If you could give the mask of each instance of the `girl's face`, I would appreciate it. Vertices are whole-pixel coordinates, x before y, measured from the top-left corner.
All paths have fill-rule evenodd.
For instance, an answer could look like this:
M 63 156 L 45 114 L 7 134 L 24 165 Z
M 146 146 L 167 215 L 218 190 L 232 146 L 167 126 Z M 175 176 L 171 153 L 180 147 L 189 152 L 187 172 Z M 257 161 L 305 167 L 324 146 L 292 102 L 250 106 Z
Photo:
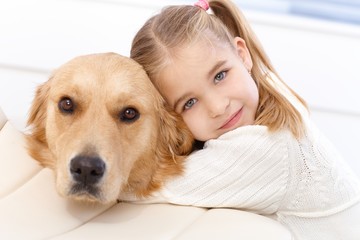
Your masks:
M 161 72 L 157 80 L 160 91 L 167 101 L 177 112 L 181 114 L 185 122 L 197 140 L 204 141 L 216 138 L 225 133 L 241 126 L 250 125 L 254 124 L 255 116 L 259 100 L 259 96 L 257 87 L 249 72 L 252 66 L 252 61 L 244 40 L 238 37 L 234 39 L 235 50 L 227 46 L 223 46 L 205 41 L 199 41 L 189 46 L 183 47 L 174 54 L 170 64 Z

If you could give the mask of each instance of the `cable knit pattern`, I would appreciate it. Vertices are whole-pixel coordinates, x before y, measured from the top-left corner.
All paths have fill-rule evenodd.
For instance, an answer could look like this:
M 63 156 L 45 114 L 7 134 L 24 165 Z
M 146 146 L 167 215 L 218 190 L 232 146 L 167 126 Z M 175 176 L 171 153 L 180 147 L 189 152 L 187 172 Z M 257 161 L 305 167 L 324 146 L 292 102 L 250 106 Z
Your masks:
M 299 141 L 289 141 L 290 150 L 291 167 L 290 171 L 291 175 L 291 181 L 285 202 L 281 209 L 284 214 L 296 215 L 303 217 L 320 217 L 327 216 L 345 209 L 347 205 L 358 200 L 360 193 L 358 179 L 343 161 L 340 155 L 326 138 L 319 133 L 315 126 L 309 126 L 308 135 Z

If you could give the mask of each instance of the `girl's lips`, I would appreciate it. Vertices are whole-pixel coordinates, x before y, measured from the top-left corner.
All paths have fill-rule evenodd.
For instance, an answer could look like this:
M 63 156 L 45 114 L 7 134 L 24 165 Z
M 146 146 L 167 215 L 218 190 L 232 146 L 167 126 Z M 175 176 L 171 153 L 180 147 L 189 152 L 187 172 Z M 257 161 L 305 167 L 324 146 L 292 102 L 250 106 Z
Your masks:
M 234 113 L 225 123 L 225 124 L 220 127 L 220 129 L 227 129 L 232 127 L 240 120 L 242 113 L 241 115 L 242 111 L 242 107 L 238 112 Z

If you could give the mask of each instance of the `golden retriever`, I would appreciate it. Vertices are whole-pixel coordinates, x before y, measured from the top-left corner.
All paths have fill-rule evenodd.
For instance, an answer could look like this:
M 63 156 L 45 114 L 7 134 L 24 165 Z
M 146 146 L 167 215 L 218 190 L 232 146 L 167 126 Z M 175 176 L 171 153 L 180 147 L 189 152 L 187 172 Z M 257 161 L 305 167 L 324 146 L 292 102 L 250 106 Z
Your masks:
M 109 203 L 117 200 L 120 193 L 130 193 L 140 196 L 147 196 L 161 187 L 168 178 L 182 173 L 184 158 L 192 149 L 193 137 L 180 117 L 170 110 L 165 104 L 164 100 L 154 87 L 141 66 L 131 59 L 114 53 L 101 53 L 78 57 L 68 62 L 55 71 L 48 81 L 38 87 L 29 115 L 28 124 L 31 130 L 27 137 L 28 148 L 30 155 L 44 166 L 54 170 L 57 189 L 60 195 L 74 199 L 103 203 Z

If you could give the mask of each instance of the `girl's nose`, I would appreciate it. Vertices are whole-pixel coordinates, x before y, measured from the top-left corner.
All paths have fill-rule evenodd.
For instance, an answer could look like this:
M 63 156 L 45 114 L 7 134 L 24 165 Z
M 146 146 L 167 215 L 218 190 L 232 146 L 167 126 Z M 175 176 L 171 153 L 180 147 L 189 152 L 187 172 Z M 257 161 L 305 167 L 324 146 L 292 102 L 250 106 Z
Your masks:
M 230 103 L 229 98 L 219 95 L 213 94 L 210 96 L 208 96 L 206 106 L 208 110 L 209 116 L 213 118 L 220 116 L 225 113 Z

